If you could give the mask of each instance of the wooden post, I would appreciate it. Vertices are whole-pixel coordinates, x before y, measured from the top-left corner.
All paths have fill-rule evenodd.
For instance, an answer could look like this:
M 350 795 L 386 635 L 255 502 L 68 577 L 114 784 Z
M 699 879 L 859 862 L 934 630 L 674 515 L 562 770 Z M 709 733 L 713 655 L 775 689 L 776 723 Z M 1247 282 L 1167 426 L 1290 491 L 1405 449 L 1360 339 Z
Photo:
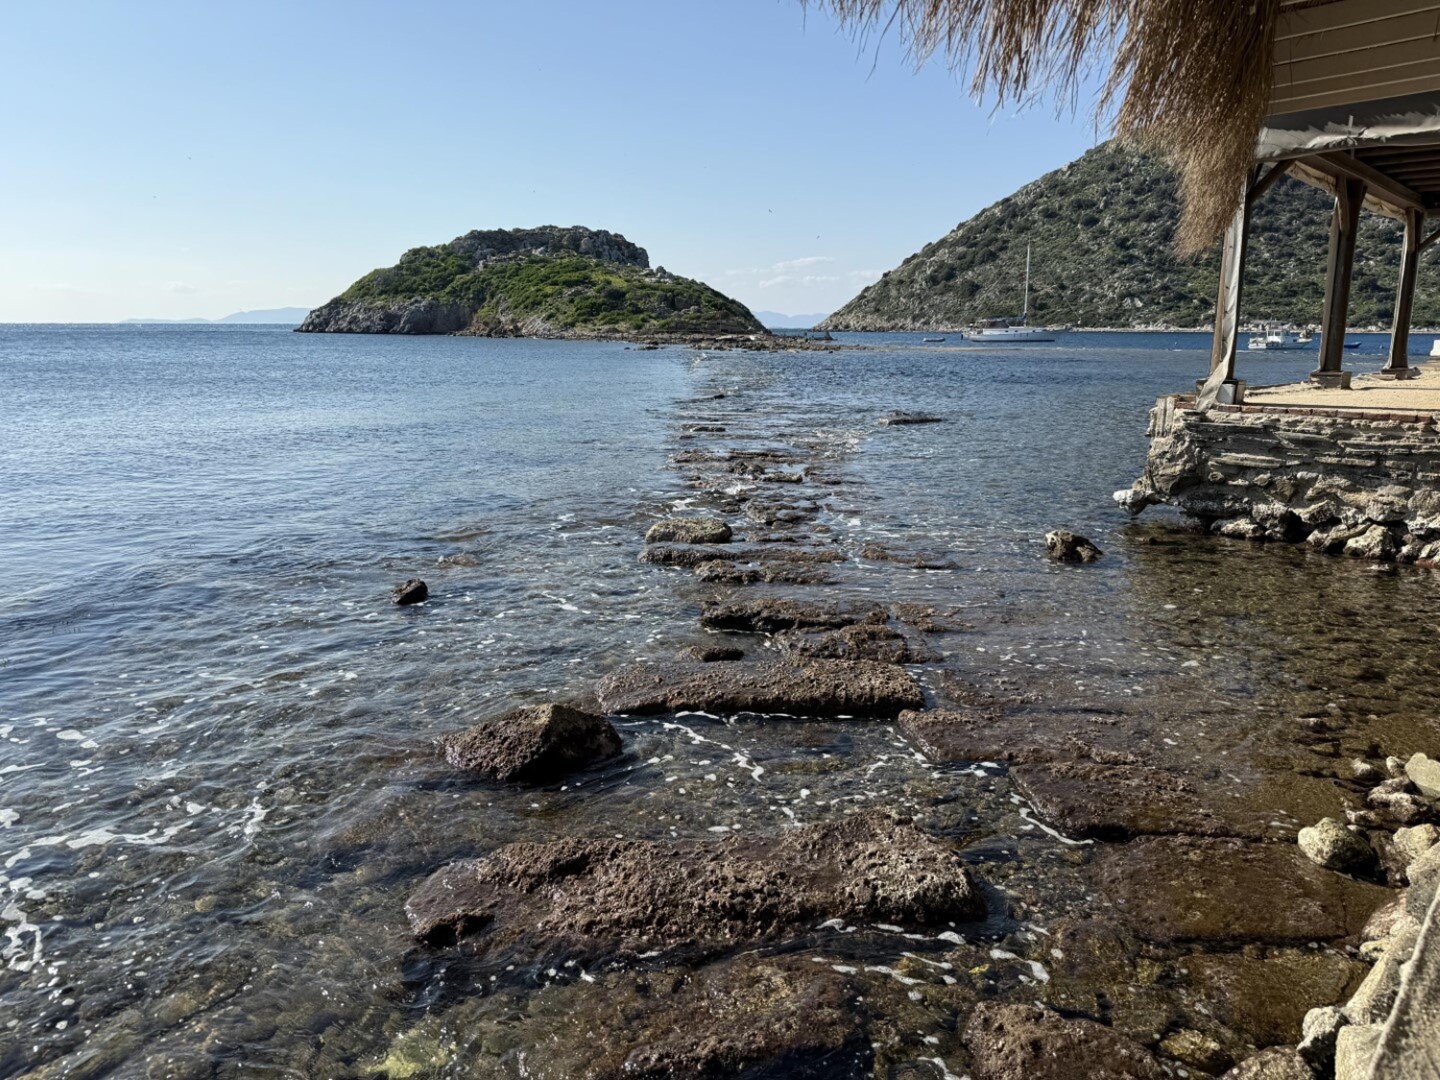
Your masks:
M 1365 182 L 1352 177 L 1336 179 L 1336 193 L 1328 254 L 1319 366 L 1310 376 L 1311 382 L 1324 387 L 1350 389 L 1350 375 L 1342 370 L 1344 345 L 1359 218 L 1365 195 Z
M 1243 396 L 1243 385 L 1236 380 L 1235 375 L 1245 259 L 1247 251 L 1252 199 L 1248 196 L 1256 180 L 1257 170 L 1252 170 L 1241 192 L 1236 211 L 1224 235 L 1209 377 L 1198 389 L 1198 408 L 1205 409 L 1216 402 L 1237 404 Z
M 1406 213 L 1402 258 L 1392 325 L 1388 364 L 1377 374 L 1387 378 L 1406 379 L 1416 377 L 1420 372 L 1408 366 L 1408 339 L 1417 278 L 1421 239 L 1424 223 L 1424 211 L 1416 208 L 1409 208 Z

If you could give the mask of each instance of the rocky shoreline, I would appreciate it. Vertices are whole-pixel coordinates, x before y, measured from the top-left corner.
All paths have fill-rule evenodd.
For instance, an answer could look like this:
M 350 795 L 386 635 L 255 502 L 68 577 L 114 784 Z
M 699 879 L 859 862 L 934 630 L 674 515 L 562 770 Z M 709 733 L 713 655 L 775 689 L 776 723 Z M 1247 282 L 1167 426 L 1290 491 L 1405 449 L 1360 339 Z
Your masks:
M 934 801 L 919 813 L 857 807 L 834 820 L 692 840 L 571 838 L 510 844 L 437 869 L 405 905 L 418 947 L 493 980 L 503 965 L 573 967 L 583 978 L 536 995 L 503 988 L 525 1014 L 472 1070 L 480 1076 L 594 1077 L 749 1076 L 1012 1078 L 1223 1076 L 1244 1080 L 1340 1076 L 1395 995 L 1402 952 L 1412 947 L 1440 837 L 1436 798 L 1370 745 L 1350 768 L 1240 778 L 1176 754 L 1143 714 L 1098 715 L 977 687 L 954 662 L 967 625 L 954 609 L 847 593 L 836 580 L 861 562 L 906 574 L 955 565 L 945 553 L 847 545 L 830 520 L 846 483 L 846 445 L 807 433 L 778 439 L 734 386 L 706 385 L 684 409 L 670 462 L 693 493 L 682 514 L 661 512 L 635 549 L 698 613 L 695 638 L 613 670 L 576 709 L 520 710 L 443 740 L 450 763 L 498 783 L 570 783 L 630 748 L 626 730 L 644 716 L 671 724 L 893 724 L 901 746 L 934 769 Z M 1053 851 L 1044 872 L 1072 876 L 1088 903 L 1039 922 L 1023 859 L 949 805 L 953 779 L 979 775 Z M 1082 537 L 1056 532 L 1053 558 L 1092 561 L 1102 553 Z M 1311 717 L 1295 729 L 1298 742 L 1340 746 L 1346 735 Z M 1320 1013 L 1348 1001 L 1342 1016 L 1327 1054 Z M 429 1047 L 436 1034 L 423 1026 L 401 1037 Z M 1337 861 L 1349 838 L 1372 855 Z M 722 747 L 723 735 L 692 732 L 699 743 Z M 517 1054 L 517 1046 L 543 1046 L 544 1060 Z M 736 753 L 741 770 L 763 767 Z

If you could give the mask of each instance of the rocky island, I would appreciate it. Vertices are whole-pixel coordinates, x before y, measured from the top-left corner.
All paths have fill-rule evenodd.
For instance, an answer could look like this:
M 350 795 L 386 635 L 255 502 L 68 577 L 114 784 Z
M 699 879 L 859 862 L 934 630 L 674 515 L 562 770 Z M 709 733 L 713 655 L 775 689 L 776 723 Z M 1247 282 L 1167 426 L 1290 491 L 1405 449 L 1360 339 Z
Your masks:
M 394 266 L 368 272 L 339 296 L 310 312 L 298 329 L 302 332 L 421 334 L 465 334 L 478 336 L 607 339 L 769 335 L 744 305 L 701 282 L 651 267 L 648 252 L 617 233 L 580 227 L 544 226 L 530 229 L 472 231 L 441 245 L 412 248 Z

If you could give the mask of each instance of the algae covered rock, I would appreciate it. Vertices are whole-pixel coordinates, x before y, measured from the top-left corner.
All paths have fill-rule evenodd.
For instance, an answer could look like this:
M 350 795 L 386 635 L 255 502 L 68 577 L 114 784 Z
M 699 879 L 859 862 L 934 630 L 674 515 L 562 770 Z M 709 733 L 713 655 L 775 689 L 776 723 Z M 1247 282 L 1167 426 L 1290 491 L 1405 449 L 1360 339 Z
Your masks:
M 730 836 L 704 841 L 658 841 L 568 838 L 556 841 L 512 843 L 478 860 L 453 864 L 431 876 L 406 902 L 406 911 L 416 938 L 437 946 L 484 931 L 479 950 L 570 951 L 588 956 L 649 953 L 681 947 L 713 954 L 807 930 L 829 919 L 919 927 L 973 921 L 985 915 L 985 902 L 953 846 L 886 812 L 868 812 L 833 823 L 806 826 L 763 837 Z
M 621 750 L 621 738 L 606 718 L 560 704 L 546 704 L 519 708 L 498 718 L 443 737 L 440 746 L 449 764 L 504 782 L 542 784 L 556 781 L 597 761 L 616 755 Z
M 1053 561 L 1069 563 L 1089 563 L 1097 560 L 1104 554 L 1094 543 L 1087 538 L 1068 530 L 1056 530 L 1046 533 L 1045 540 L 1047 554 Z
M 1081 1019 L 1070 1019 L 1039 1005 L 1002 1005 L 984 1001 L 973 1010 L 962 1035 L 984 1080 L 1072 1080 L 1081 1076 L 1091 1080 L 1161 1080 L 1166 1074 L 1146 1048 L 1101 1024 Z

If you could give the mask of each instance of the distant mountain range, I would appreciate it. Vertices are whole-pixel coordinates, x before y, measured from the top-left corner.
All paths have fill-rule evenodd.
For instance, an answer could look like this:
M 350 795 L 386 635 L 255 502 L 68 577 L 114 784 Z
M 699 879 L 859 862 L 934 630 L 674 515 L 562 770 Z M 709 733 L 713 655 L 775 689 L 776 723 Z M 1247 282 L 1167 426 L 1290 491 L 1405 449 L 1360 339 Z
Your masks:
M 1085 327 L 1203 327 L 1213 322 L 1218 272 L 1218 247 L 1198 260 L 1180 260 L 1172 243 L 1179 210 L 1175 175 L 1163 161 L 1108 142 L 974 215 L 888 272 L 821 324 L 822 329 L 955 331 L 986 317 L 1018 315 L 1022 306 L 1027 246 L 1032 250 L 1030 312 L 1033 323 Z M 1254 208 L 1241 318 L 1311 324 L 1320 321 L 1332 202 L 1326 193 L 1284 177 Z M 1399 222 L 1368 212 L 1362 215 L 1349 315 L 1353 328 L 1390 325 L 1401 249 Z M 1424 254 L 1414 305 L 1414 326 L 1440 325 L 1440 276 L 1433 271 L 1435 252 Z
M 310 309 L 297 307 L 275 308 L 236 312 L 219 319 L 190 318 L 182 319 L 134 318 L 122 320 L 127 324 L 274 324 L 297 325 L 303 321 Z
M 790 329 L 811 329 L 826 318 L 828 313 L 804 314 L 793 315 L 770 311 L 757 311 L 752 312 L 764 327 L 775 329 L 781 328 Z

